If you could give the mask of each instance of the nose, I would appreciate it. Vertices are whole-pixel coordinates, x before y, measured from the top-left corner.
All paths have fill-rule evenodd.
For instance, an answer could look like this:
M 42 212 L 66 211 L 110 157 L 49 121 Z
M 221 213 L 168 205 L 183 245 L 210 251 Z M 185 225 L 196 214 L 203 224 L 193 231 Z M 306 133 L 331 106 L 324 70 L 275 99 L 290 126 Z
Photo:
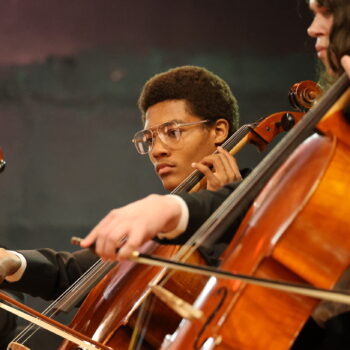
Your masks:
M 323 31 L 322 26 L 318 17 L 316 14 L 313 20 L 307 30 L 307 33 L 310 37 L 315 38 L 316 38 L 324 34 Z
M 154 139 L 152 148 L 150 152 L 149 153 L 150 159 L 158 159 L 160 158 L 168 155 L 170 150 L 169 149 L 166 144 L 162 142 L 158 135 L 156 135 Z

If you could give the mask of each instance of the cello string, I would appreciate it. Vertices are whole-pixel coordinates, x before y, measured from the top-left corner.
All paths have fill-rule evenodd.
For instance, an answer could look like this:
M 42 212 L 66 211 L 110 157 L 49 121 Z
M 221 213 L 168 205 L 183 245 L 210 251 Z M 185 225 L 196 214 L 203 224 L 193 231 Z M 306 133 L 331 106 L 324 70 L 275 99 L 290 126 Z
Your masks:
M 151 319 L 151 312 L 146 312 L 149 310 L 153 310 L 156 299 L 147 297 L 142 304 L 144 307 L 140 307 L 138 316 L 135 325 L 135 329 L 141 329 L 141 332 L 137 331 L 133 331 L 131 339 L 129 344 L 128 349 L 132 350 L 139 350 L 142 348 L 143 342 L 144 337 Z
M 1 307 L 8 306 L 7 310 L 23 318 L 29 317 L 44 324 L 43 326 L 43 328 L 53 331 L 53 330 L 46 327 L 44 325 L 47 325 L 56 330 L 64 332 L 63 337 L 67 337 L 71 336 L 75 337 L 94 345 L 98 348 L 97 349 L 111 350 L 110 348 L 92 339 L 81 333 L 47 317 L 42 315 L 41 313 L 8 296 L 4 293 L 0 293 L 0 298 L 3 302 L 1 303 Z
M 249 124 L 245 124 L 238 129 L 235 133 L 222 144 L 222 147 L 227 150 L 231 149 L 241 140 L 248 134 L 250 130 L 258 125 L 259 121 Z M 170 193 L 174 194 L 183 192 L 188 191 L 199 182 L 203 175 L 199 170 L 195 170 Z M 213 153 L 217 153 L 216 151 Z
M 70 300 L 70 299 L 74 297 L 74 290 L 80 287 L 82 283 L 82 279 L 86 279 L 86 276 L 82 275 L 79 279 L 72 284 L 56 301 L 51 304 L 43 311 L 43 315 L 51 317 L 55 316 L 60 310 L 57 306 L 61 303 L 61 307 L 66 305 Z M 30 324 L 25 328 L 15 337 L 13 341 L 17 341 L 17 342 L 21 341 L 24 343 L 28 341 L 30 337 L 36 333 L 39 327 L 32 324 Z M 106 266 L 104 262 L 100 258 L 96 263 L 89 268 L 86 273 L 88 273 L 88 278 L 92 279 L 100 274 Z M 87 282 L 83 280 L 83 284 Z M 24 340 L 22 339 L 27 336 Z M 28 333 L 32 331 L 29 335 Z
M 37 326 L 45 329 L 59 336 L 85 348 L 89 350 L 98 350 L 99 348 L 70 334 L 68 333 L 41 320 L 28 314 L 1 302 L 0 303 L 0 308 L 1 308 L 16 315 L 17 316 L 37 325 Z
M 39 328 L 34 325 L 29 325 L 24 329 L 15 337 L 14 341 L 22 341 L 24 342 L 29 340 L 29 339 L 38 329 Z M 55 308 L 58 303 L 59 303 L 60 299 L 59 297 L 54 303 L 50 304 L 50 306 L 43 311 L 44 316 L 45 315 L 50 315 L 50 318 L 51 317 L 56 314 Z M 101 260 L 99 260 L 88 270 L 93 272 L 94 274 L 98 273 L 101 264 Z M 28 336 L 25 341 L 21 340 L 29 331 L 33 330 L 34 329 L 33 333 L 29 335 Z M 77 280 L 69 289 L 74 289 L 76 284 L 78 284 L 80 280 Z M 62 294 L 64 294 L 68 293 L 68 290 L 67 291 Z M 52 311 L 51 315 L 49 313 Z

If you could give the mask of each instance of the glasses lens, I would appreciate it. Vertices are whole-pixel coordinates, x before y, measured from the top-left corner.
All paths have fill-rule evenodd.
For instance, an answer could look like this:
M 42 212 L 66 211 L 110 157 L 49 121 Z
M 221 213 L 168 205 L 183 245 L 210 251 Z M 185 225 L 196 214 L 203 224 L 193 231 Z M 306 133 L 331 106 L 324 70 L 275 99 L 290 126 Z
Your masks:
M 161 140 L 163 142 L 169 146 L 175 146 L 179 141 L 181 137 L 181 130 L 177 122 L 168 122 L 158 126 L 156 129 L 148 129 L 142 130 L 138 132 L 134 135 L 133 142 L 139 154 L 147 154 L 151 149 L 153 145 L 154 141 L 154 130 Z
M 170 123 L 165 123 L 159 126 L 158 129 L 158 134 L 161 140 L 169 146 L 171 146 L 175 144 L 180 140 L 181 136 L 181 131 L 177 123 L 175 122 L 168 122 Z
M 152 132 L 149 130 L 143 130 L 138 132 L 134 135 L 134 137 L 133 142 L 139 154 L 147 154 L 150 150 L 152 146 L 153 140 Z

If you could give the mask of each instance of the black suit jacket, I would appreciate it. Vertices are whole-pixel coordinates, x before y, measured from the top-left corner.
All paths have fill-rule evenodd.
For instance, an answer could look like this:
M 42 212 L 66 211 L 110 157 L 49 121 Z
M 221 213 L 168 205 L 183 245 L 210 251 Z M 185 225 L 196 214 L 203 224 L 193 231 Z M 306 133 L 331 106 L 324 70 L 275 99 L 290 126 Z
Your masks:
M 15 290 L 27 293 L 33 296 L 37 296 L 47 300 L 51 300 L 55 299 L 60 295 L 90 267 L 98 260 L 98 257 L 92 253 L 89 249 L 81 249 L 73 253 L 56 251 L 52 249 L 44 248 L 42 249 L 17 251 L 24 256 L 27 261 L 27 267 L 20 281 L 12 283 L 4 282 L 3 287 L 7 289 Z
M 184 244 L 202 225 L 238 186 L 242 182 L 234 182 L 223 187 L 219 190 L 215 192 L 207 190 L 202 190 L 195 193 L 183 193 L 178 195 L 184 199 L 189 209 L 189 221 L 186 231 L 175 239 L 170 240 L 164 239 L 158 239 L 157 241 L 164 244 Z M 202 255 L 208 264 L 214 266 L 218 265 L 220 261 L 219 259 L 222 253 L 232 239 L 246 213 L 250 206 L 250 202 L 248 204 L 234 221 L 230 223 L 228 227 L 221 237 L 220 237 L 208 247 L 201 246 L 199 249 Z

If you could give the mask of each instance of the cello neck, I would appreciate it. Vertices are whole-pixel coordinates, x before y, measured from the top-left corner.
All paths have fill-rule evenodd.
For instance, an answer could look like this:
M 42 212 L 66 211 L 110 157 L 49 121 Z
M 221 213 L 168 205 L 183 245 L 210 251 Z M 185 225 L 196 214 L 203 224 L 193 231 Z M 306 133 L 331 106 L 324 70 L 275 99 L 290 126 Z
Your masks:
M 255 126 L 256 122 L 252 124 L 246 124 L 241 127 L 229 138 L 221 146 L 228 151 L 232 149 L 236 145 L 250 132 L 251 128 Z M 175 194 L 189 191 L 203 178 L 203 174 L 197 170 L 193 172 L 173 190 L 170 194 Z
M 315 131 L 315 127 L 319 121 L 323 118 L 340 97 L 349 88 L 349 77 L 344 73 L 337 81 L 324 95 L 318 102 L 303 118 L 271 151 L 248 176 L 245 180 L 224 202 L 205 223 L 199 230 L 204 235 L 211 238 L 205 241 L 203 245 L 209 247 L 218 239 L 219 239 L 229 225 L 236 220 L 241 213 L 258 194 L 277 169 L 297 147 L 302 142 Z

